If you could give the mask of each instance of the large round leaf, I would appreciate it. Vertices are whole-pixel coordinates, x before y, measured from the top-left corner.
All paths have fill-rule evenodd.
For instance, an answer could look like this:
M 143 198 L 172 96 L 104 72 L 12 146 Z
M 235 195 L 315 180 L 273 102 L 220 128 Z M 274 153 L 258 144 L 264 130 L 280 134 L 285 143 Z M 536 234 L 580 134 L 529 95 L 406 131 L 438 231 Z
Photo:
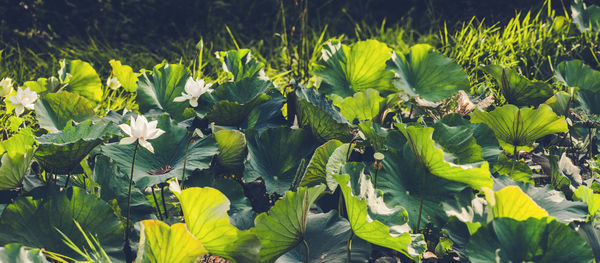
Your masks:
M 577 97 L 582 106 L 587 109 L 593 114 L 600 114 L 600 71 L 595 70 L 585 64 L 580 60 L 573 60 L 569 61 L 562 61 L 557 67 L 555 71 L 555 78 L 560 82 L 569 87 L 578 87 Z
M 299 244 L 303 240 L 306 233 L 307 223 L 307 217 L 311 206 L 324 190 L 325 185 L 319 185 L 312 188 L 300 187 L 297 192 L 287 191 L 284 197 L 276 202 L 274 206 L 267 212 L 259 214 L 255 219 L 255 227 L 250 230 L 260 239 L 261 246 L 259 257 L 260 262 L 273 262 L 280 256 L 289 251 Z
M 530 80 L 511 69 L 505 69 L 496 65 L 490 65 L 483 67 L 483 70 L 494 78 L 500 87 L 500 91 L 506 100 L 507 103 L 519 106 L 536 106 L 553 96 L 553 90 L 551 85 L 542 81 Z
M 454 161 L 459 164 L 464 163 L 471 163 L 481 161 L 495 162 L 502 151 L 499 148 L 498 142 L 494 136 L 493 131 L 484 124 L 473 124 L 458 114 L 450 114 L 434 124 L 434 128 L 433 139 L 442 146 L 443 150 L 449 154 L 445 155 L 446 160 L 450 161 Z
M 548 262 L 594 262 L 594 257 L 591 248 L 586 244 L 585 240 L 569 227 L 557 221 L 547 218 L 538 219 L 532 218 L 525 221 L 518 221 L 508 218 L 497 218 L 487 225 L 479 229 L 470 239 L 466 249 L 470 261 L 474 263 L 493 262 L 537 262 L 541 263 Z
M 391 59 L 387 63 L 387 68 L 395 72 L 395 77 L 393 83 L 397 90 L 401 90 L 412 96 L 420 95 L 420 97 L 430 101 L 437 101 L 445 99 L 460 90 L 465 90 L 469 88 L 469 83 L 468 76 L 462 68 L 453 60 L 441 54 L 436 52 L 432 46 L 425 44 L 419 44 L 411 47 L 408 55 L 399 54 L 393 53 Z
M 419 257 L 425 251 L 425 243 L 420 235 L 416 235 L 413 239 L 410 234 L 410 228 L 407 223 L 408 219 L 407 211 L 400 206 L 390 207 L 385 204 L 382 197 L 378 195 L 370 180 L 363 172 L 364 164 L 360 163 L 349 163 L 346 170 L 348 174 L 334 176 L 338 183 L 343 194 L 346 211 L 352 229 L 355 235 L 373 244 L 393 249 L 413 258 Z
M 14 135 L 8 139 L 0 142 L 0 153 L 1 157 L 0 164 L 0 190 L 6 190 L 20 186 L 23 179 L 29 172 L 35 149 L 34 145 L 35 141 L 31 134 L 23 133 Z
M 78 167 L 80 162 L 85 158 L 91 150 L 102 143 L 105 138 L 120 133 L 120 129 L 110 122 L 106 124 L 96 123 L 95 125 L 90 119 L 74 126 L 70 121 L 63 130 L 59 132 L 47 134 L 37 138 L 39 146 L 36 152 L 36 158 L 45 170 L 57 174 L 64 174 L 69 173 L 74 169 Z
M 348 97 L 344 99 L 337 97 L 334 101 L 335 106 L 339 107 L 341 114 L 347 119 L 354 122 L 355 120 L 362 121 L 372 120 L 379 115 L 385 106 L 385 99 L 379 96 L 379 92 L 372 89 L 368 89 L 364 91 L 355 93 L 352 97 Z
M 493 193 L 490 188 L 485 191 L 486 199 L 494 217 L 498 218 L 502 217 L 506 218 L 510 218 L 521 221 L 531 218 L 543 218 L 548 216 L 548 212 L 539 206 L 517 186 L 509 186 Z
M 101 81 L 95 69 L 89 64 L 80 60 L 63 60 L 60 62 L 61 68 L 58 73 L 60 81 L 67 84 L 65 90 L 82 96 L 94 103 L 98 103 L 101 101 L 103 94 Z
M 513 105 L 508 104 L 498 108 L 491 112 L 475 111 L 470 114 L 472 123 L 486 123 L 493 131 L 500 144 L 505 151 L 511 153 L 522 150 L 529 151 L 533 149 L 531 146 L 535 140 L 547 135 L 560 132 L 568 132 L 568 128 L 564 118 L 556 115 L 549 106 L 545 104 L 541 104 L 538 109 L 526 108 L 519 108 Z
M 191 135 L 185 127 L 179 125 L 173 121 L 166 115 L 160 115 L 157 117 L 158 123 L 157 127 L 165 131 L 165 134 L 151 141 L 155 151 L 154 154 L 141 147 L 137 153 L 134 172 L 134 180 L 137 187 L 142 190 L 150 186 L 161 183 L 172 177 L 183 178 L 183 165 L 186 158 L 186 150 L 187 148 L 186 179 L 194 170 L 203 169 L 207 169 L 214 156 L 219 152 L 213 135 L 191 141 Z M 134 149 L 134 145 L 121 145 L 118 143 L 113 143 L 102 146 L 102 153 L 107 156 L 116 161 L 120 169 L 127 172 L 131 171 L 131 166 Z
M 79 248 L 87 244 L 84 238 L 74 223 L 75 220 L 80 224 L 85 233 L 90 233 L 96 237 L 106 252 L 112 256 L 122 258 L 123 226 L 109 205 L 104 201 L 99 199 L 94 195 L 87 194 L 86 191 L 77 187 L 73 187 L 62 192 L 50 194 L 40 200 L 35 200 L 30 197 L 19 197 L 11 204 L 7 206 L 0 218 L 0 244 L 5 244 L 13 242 L 18 242 L 28 246 L 44 248 L 50 251 L 76 258 L 80 257 L 68 246 L 62 242 L 63 238 L 57 230 L 59 230 L 72 240 Z
M 249 158 L 245 165 L 244 177 L 246 181 L 251 181 L 262 178 L 265 183 L 267 192 L 282 194 L 289 189 L 296 175 L 300 161 L 303 159 L 307 160 L 317 146 L 313 138 L 308 131 L 301 129 L 292 129 L 285 127 L 267 129 L 261 133 L 252 130 L 248 131 L 247 136 L 249 154 Z
M 188 230 L 185 224 L 181 223 L 177 223 L 171 226 L 161 221 L 155 220 L 145 220 L 141 222 L 141 234 L 136 262 L 153 263 L 171 262 L 174 263 L 192 263 L 207 253 L 201 242 L 192 235 Z
M 120 61 L 114 59 L 109 61 L 112 68 L 112 74 L 119 82 L 124 89 L 129 92 L 135 92 L 137 88 L 138 74 L 134 73 L 132 68 L 126 65 L 122 65 Z
M 160 110 L 169 113 L 175 119 L 182 119 L 184 110 L 190 105 L 186 102 L 174 102 L 174 98 L 181 96 L 189 76 L 189 72 L 185 66 L 178 64 L 165 64 L 163 65 L 157 65 L 153 70 L 152 74 L 146 72 L 140 76 L 138 83 L 136 99 L 141 113 L 145 113 L 153 109 Z
M 219 153 L 217 156 L 217 160 L 220 165 L 229 170 L 235 171 L 243 169 L 244 162 L 247 157 L 248 153 L 247 144 L 245 136 L 242 132 L 235 130 L 221 130 L 216 132 L 215 132 L 214 136 L 217 143 L 219 149 Z
M 93 104 L 85 98 L 77 94 L 64 91 L 60 92 L 47 94 L 45 96 L 38 100 L 35 106 L 36 115 L 39 122 L 40 127 L 48 130 L 54 132 L 61 130 L 72 120 L 77 122 L 81 122 L 96 117 Z
M 386 61 L 391 57 L 391 49 L 387 45 L 376 40 L 367 40 L 353 43 L 351 46 L 343 45 L 336 41 L 331 41 L 322 47 L 322 51 L 321 61 L 315 67 L 315 74 L 321 77 L 323 81 L 319 90 L 327 94 L 332 93 L 345 97 L 351 96 L 354 92 L 363 91 L 369 88 L 376 89 L 382 91 L 390 91 L 391 85 L 390 81 L 393 75 L 392 73 L 386 70 Z
M 182 191 L 177 184 L 171 183 L 170 188 L 178 198 L 180 202 L 186 224 L 189 230 L 203 245 L 207 249 L 209 253 L 239 262 L 258 262 L 257 255 L 261 244 L 254 234 L 248 231 L 241 231 L 231 224 L 227 212 L 230 206 L 230 203 L 226 196 L 214 188 L 206 187 L 202 188 L 194 187 L 186 189 Z
M 600 7 L 595 5 L 587 6 L 583 0 L 575 0 L 571 5 L 571 9 L 573 21 L 577 26 L 581 32 L 593 31 L 597 31 L 600 27 Z
M 102 155 L 96 156 L 94 168 L 91 179 L 100 186 L 100 198 L 108 202 L 116 200 L 121 210 L 126 212 L 128 200 L 129 178 L 129 171 L 124 171 L 118 168 L 118 166 L 116 162 L 108 157 Z M 145 219 L 154 218 L 155 211 L 152 205 L 146 197 L 143 192 L 136 188 L 131 188 L 131 196 L 130 205 L 132 222 L 136 222 Z
M 310 129 L 314 136 L 323 142 L 328 140 L 337 139 L 344 142 L 350 141 L 352 138 L 348 121 L 338 110 L 332 103 L 331 101 L 314 89 L 306 88 L 297 88 L 296 93 L 297 100 L 296 109 L 299 127 Z
M 352 236 L 350 257 L 350 260 L 347 259 L 348 255 L 348 244 L 352 234 L 352 230 L 349 223 L 346 219 L 339 217 L 336 211 L 333 210 L 327 213 L 315 214 L 309 214 L 307 218 L 306 232 L 304 236 L 309 251 L 308 260 L 306 253 L 307 250 L 304 243 L 300 243 L 293 249 L 277 259 L 276 263 L 285 263 L 308 262 L 312 263 L 325 262 L 337 263 L 356 262 L 367 262 L 371 253 L 371 245 L 367 242 L 355 236 Z
M 300 186 L 314 186 L 319 184 L 323 184 L 327 183 L 326 176 L 326 168 L 330 157 L 338 147 L 344 144 L 337 140 L 331 140 L 318 147 L 315 151 L 309 162 L 301 181 Z
M 9 263 L 49 263 L 45 256 L 40 249 L 27 247 L 20 244 L 8 244 L 3 247 L 0 247 L 0 262 Z
M 210 121 L 214 122 L 219 125 L 230 126 L 238 126 L 242 124 L 246 119 L 253 109 L 269 100 L 271 98 L 265 94 L 258 94 L 255 98 L 245 103 L 241 103 L 234 101 L 222 100 L 216 103 L 208 113 L 207 117 Z

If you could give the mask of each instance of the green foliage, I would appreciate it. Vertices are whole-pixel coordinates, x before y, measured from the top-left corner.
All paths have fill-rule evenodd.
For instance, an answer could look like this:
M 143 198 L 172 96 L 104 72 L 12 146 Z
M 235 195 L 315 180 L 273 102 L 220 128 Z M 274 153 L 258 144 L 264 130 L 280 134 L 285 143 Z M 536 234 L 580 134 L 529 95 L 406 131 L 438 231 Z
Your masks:
M 136 262 L 153 263 L 167 262 L 180 263 L 190 263 L 195 262 L 197 258 L 205 255 L 207 251 L 202 245 L 202 243 L 191 235 L 184 223 L 177 223 L 171 226 L 161 221 L 155 220 L 145 220 L 141 222 L 141 234 Z

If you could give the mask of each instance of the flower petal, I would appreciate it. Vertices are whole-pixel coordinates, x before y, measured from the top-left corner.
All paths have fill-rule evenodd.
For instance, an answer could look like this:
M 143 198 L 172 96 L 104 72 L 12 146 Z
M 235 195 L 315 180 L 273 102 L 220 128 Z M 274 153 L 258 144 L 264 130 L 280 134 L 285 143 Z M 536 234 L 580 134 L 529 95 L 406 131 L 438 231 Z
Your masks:
M 154 151 L 153 147 L 151 143 L 145 140 L 140 139 L 139 142 L 139 144 L 143 147 L 147 149 L 152 153 L 154 153 Z
M 180 96 L 173 99 L 175 100 L 172 101 L 177 102 L 183 102 L 187 100 L 188 99 L 184 96 Z
M 198 97 L 193 97 L 189 100 L 191 101 L 189 102 L 192 107 L 197 107 L 198 105 Z
M 121 145 L 126 145 L 134 143 L 137 139 L 138 138 L 132 137 L 124 137 L 126 138 L 122 138 L 119 143 Z
M 17 105 L 15 109 L 15 113 L 17 117 L 21 115 L 24 111 L 24 109 L 23 105 L 19 105 L 21 104 Z
M 161 129 L 155 129 L 151 131 L 151 132 L 146 139 L 153 139 L 157 138 L 163 134 L 165 133 L 165 131 Z
M 127 135 L 132 136 L 132 133 L 131 126 L 130 126 L 126 124 L 120 124 L 119 126 Z

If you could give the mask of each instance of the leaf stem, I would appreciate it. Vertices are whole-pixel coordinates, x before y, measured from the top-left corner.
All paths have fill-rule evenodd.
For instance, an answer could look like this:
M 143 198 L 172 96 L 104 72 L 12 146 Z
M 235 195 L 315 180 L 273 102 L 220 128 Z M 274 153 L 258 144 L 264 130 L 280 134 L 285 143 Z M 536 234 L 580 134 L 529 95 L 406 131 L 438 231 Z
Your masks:
M 125 237 L 124 252 L 126 256 L 126 262 L 130 263 L 133 262 L 133 257 L 130 245 L 129 246 L 130 218 L 131 191 L 133 183 L 133 179 L 135 163 L 137 152 L 139 148 L 139 141 L 136 140 L 134 151 L 133 155 L 132 162 L 130 177 L 128 193 L 127 212 L 126 224 L 125 233 Z
M 64 188 L 66 189 L 70 180 L 71 176 L 71 172 L 69 171 L 67 176 L 66 183 L 65 182 Z
M 309 254 L 309 247 L 305 239 L 303 239 L 303 241 L 306 251 L 306 261 L 307 263 L 311 261 L 308 260 L 310 259 Z
M 347 250 L 347 258 L 346 262 L 349 263 L 351 262 L 351 257 L 352 241 L 354 234 L 355 233 L 351 230 L 350 236 L 348 241 Z
M 161 196 L 162 202 L 165 218 L 168 219 L 168 214 L 166 205 L 165 201 L 164 192 L 164 186 L 160 186 L 161 190 Z
M 155 193 L 154 189 L 155 191 L 154 184 L 151 188 L 152 195 L 156 206 L 157 214 L 160 220 L 163 220 L 162 213 L 160 209 L 160 206 L 158 202 Z
M 426 183 L 426 179 L 427 175 L 429 172 L 425 172 L 427 173 L 424 173 L 422 183 L 419 190 L 420 200 L 419 208 L 419 212 L 417 222 L 416 232 L 413 233 L 416 233 L 419 231 L 422 213 L 423 201 L 423 188 Z

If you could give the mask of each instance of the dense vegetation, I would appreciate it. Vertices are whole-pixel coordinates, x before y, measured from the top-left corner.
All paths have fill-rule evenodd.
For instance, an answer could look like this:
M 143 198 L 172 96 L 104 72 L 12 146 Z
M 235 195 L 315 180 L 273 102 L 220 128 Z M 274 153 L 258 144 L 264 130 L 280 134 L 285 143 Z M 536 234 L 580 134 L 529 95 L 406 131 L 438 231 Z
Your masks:
M 336 12 L 331 6 L 309 9 L 305 2 L 292 3 L 257 1 L 231 9 L 199 2 L 185 8 L 178 2 L 97 1 L 65 2 L 78 10 L 66 19 L 95 27 L 76 27 L 52 17 L 67 7 L 45 5 L 45 1 L 18 1 L 19 5 L 3 5 L 10 18 L 2 18 L 0 130 L 0 262 L 221 262 L 600 262 L 600 197 L 598 132 L 600 108 L 600 41 L 600 7 L 576 1 L 566 6 L 548 1 L 530 11 L 504 17 L 456 22 L 451 4 L 435 1 L 397 3 L 416 7 L 389 25 L 376 20 L 386 12 L 355 21 L 351 29 L 327 15 Z M 273 11 L 281 28 L 246 30 L 244 16 L 225 24 L 222 17 L 207 15 L 200 42 L 187 24 L 198 9 L 208 12 L 262 10 L 257 29 L 273 22 Z M 173 5 L 184 14 L 138 38 L 140 24 L 152 24 L 134 8 L 157 11 Z M 413 24 L 421 13 L 435 13 L 435 7 L 448 9 L 446 15 L 424 27 Z M 166 37 L 190 39 L 162 47 L 142 44 L 160 36 L 163 29 Z M 115 33 L 113 21 L 91 23 L 114 13 L 132 26 Z M 68 37 L 102 30 L 106 34 L 84 40 Z M 224 31 L 206 25 L 227 25 Z M 364 10 L 378 1 L 365 1 Z M 109 46 L 123 42 L 123 50 Z M 94 45 L 100 38 L 106 46 Z

